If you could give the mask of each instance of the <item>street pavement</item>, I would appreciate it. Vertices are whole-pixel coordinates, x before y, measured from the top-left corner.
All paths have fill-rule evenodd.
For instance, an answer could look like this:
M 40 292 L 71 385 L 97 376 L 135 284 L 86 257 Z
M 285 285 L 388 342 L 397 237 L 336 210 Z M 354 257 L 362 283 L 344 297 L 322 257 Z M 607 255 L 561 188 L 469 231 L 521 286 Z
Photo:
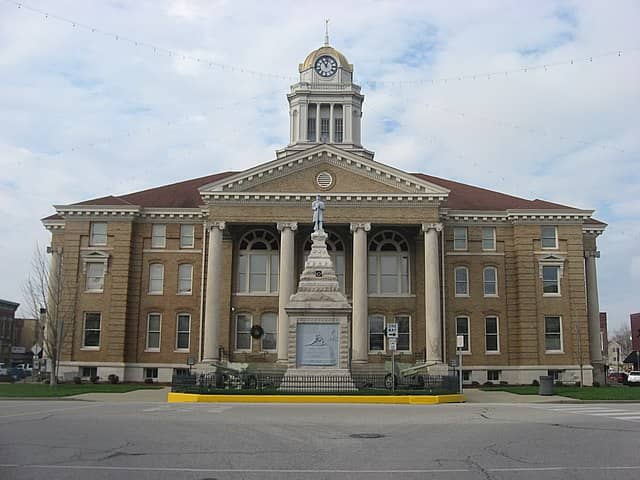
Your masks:
M 494 402 L 422 406 L 392 405 L 273 404 L 165 404 L 166 392 L 157 391 L 155 398 L 141 401 L 130 395 L 128 401 L 105 401 L 100 399 L 29 401 L 7 400 L 0 402 L 0 479 L 196 479 L 200 480 L 275 479 L 486 479 L 640 479 L 640 404 L 509 403 L 510 396 L 501 397 L 502 403 Z

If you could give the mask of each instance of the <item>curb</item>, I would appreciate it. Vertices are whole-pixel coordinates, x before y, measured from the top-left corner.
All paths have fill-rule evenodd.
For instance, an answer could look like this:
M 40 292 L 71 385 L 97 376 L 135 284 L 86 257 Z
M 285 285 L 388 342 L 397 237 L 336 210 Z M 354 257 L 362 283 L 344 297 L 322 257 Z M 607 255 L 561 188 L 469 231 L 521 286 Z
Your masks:
M 167 403 L 317 403 L 356 404 L 391 404 L 420 405 L 450 403 L 460 403 L 465 401 L 464 395 L 459 394 L 426 396 L 407 395 L 403 396 L 383 395 L 360 396 L 356 395 L 242 395 L 226 394 L 222 395 L 210 394 L 190 394 L 169 392 L 167 398 Z

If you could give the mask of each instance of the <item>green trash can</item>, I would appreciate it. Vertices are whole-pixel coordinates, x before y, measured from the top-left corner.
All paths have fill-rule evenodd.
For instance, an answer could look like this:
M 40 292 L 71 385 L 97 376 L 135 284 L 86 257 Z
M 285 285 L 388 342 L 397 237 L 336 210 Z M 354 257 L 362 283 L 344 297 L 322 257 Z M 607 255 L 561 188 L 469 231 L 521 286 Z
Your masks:
M 539 395 L 548 396 L 553 395 L 553 376 L 539 376 Z

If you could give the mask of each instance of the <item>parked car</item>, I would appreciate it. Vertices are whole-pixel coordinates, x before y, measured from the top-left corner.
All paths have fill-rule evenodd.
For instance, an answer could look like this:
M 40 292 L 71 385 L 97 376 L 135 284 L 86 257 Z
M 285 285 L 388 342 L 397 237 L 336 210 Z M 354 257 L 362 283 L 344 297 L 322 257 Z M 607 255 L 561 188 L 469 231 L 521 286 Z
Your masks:
M 630 371 L 628 375 L 627 380 L 627 384 L 631 386 L 640 386 L 640 371 Z
M 626 384 L 627 382 L 627 373 L 623 372 L 613 372 L 609 373 L 607 378 L 608 378 L 609 383 L 615 383 Z
M 6 373 L 4 373 L 3 378 L 7 378 L 8 380 L 13 382 L 21 380 L 25 378 L 26 376 L 25 371 L 16 367 L 11 367 L 6 369 Z

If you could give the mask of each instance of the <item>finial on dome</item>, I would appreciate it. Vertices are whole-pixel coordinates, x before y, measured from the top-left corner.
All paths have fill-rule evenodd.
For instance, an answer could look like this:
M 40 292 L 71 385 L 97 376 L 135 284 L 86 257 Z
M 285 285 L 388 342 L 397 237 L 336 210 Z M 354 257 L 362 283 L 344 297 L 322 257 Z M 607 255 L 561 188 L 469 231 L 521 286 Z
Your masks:
M 329 46 L 329 38 L 328 29 L 329 19 L 325 19 L 325 35 L 324 44 L 325 46 Z

